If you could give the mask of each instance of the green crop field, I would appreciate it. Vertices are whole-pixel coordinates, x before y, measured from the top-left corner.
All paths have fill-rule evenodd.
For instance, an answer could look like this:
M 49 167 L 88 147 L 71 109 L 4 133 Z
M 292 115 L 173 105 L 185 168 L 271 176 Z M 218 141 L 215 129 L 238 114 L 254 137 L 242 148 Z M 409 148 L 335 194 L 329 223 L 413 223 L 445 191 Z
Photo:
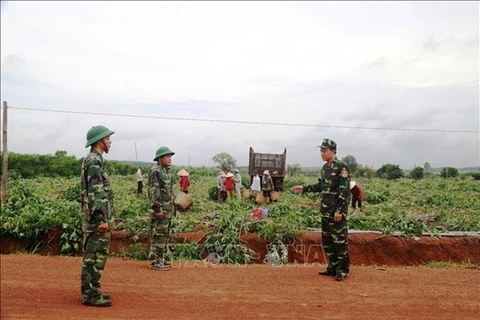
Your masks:
M 206 170 L 191 170 L 191 193 L 194 203 L 186 212 L 178 211 L 173 224 L 174 232 L 202 231 L 208 235 L 205 243 L 206 247 L 222 254 L 223 262 L 248 262 L 251 258 L 251 251 L 240 242 L 240 234 L 253 232 L 277 245 L 277 253 L 282 255 L 282 243 L 292 239 L 310 227 L 320 228 L 319 210 L 315 205 L 319 200 L 318 194 L 292 194 L 287 190 L 294 185 L 315 183 L 316 177 L 296 176 L 285 180 L 285 191 L 279 201 L 268 205 L 269 219 L 260 223 L 252 219 L 252 211 L 255 207 L 253 201 L 232 199 L 223 204 L 212 201 L 212 195 L 215 191 L 216 179 L 215 172 Z M 425 232 L 438 233 L 449 231 L 480 231 L 480 181 L 467 177 L 444 179 L 438 176 L 432 176 L 421 180 L 405 179 L 394 180 L 372 179 L 356 179 L 365 192 L 363 214 L 356 216 L 351 214 L 353 208 L 349 208 L 349 229 L 381 231 L 386 234 L 398 232 L 408 235 L 418 235 Z M 80 191 L 78 178 L 9 179 L 7 202 L 2 209 L 0 234 L 22 239 L 27 251 L 34 251 L 40 244 L 43 235 L 50 228 L 62 229 L 62 252 L 67 255 L 76 253 L 81 239 L 81 220 L 79 198 Z M 136 176 L 111 176 L 116 214 L 116 230 L 127 230 L 135 238 L 148 231 L 148 203 L 145 195 L 136 195 Z M 196 251 L 195 244 L 178 245 L 177 256 L 192 256 Z M 137 248 L 139 252 L 129 252 L 129 256 L 141 258 L 144 254 L 144 248 Z M 243 175 L 244 186 L 250 182 L 249 176 Z M 178 183 L 174 188 L 178 192 Z

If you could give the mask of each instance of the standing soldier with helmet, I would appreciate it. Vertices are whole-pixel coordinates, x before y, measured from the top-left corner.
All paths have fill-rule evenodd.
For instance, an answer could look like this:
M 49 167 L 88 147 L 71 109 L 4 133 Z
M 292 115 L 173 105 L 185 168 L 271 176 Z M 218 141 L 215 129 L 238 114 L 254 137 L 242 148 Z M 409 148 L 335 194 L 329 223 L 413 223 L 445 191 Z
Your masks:
M 91 128 L 87 133 L 87 142 L 86 147 L 92 146 L 89 152 L 83 162 L 81 176 L 82 204 L 83 215 L 82 224 L 82 230 L 84 234 L 81 285 L 82 300 L 84 305 L 99 307 L 109 307 L 112 305 L 109 294 L 101 292 L 100 280 L 107 260 L 110 238 L 110 232 L 114 225 L 114 214 L 113 197 L 105 162 L 102 155 L 109 152 L 111 145 L 110 137 L 114 132 L 101 125 L 98 125 Z
M 329 139 L 324 139 L 320 146 L 321 150 L 321 159 L 327 163 L 322 167 L 321 176 L 317 184 L 306 186 L 295 186 L 290 189 L 294 192 L 320 192 L 321 206 L 320 210 L 321 216 L 322 240 L 322 245 L 328 258 L 328 265 L 326 271 L 320 271 L 318 275 L 331 276 L 335 276 L 335 281 L 344 281 L 349 271 L 349 267 L 350 263 L 348 249 L 348 237 L 347 220 L 346 222 L 348 208 L 350 175 L 349 170 L 346 164 L 337 160 L 336 155 L 337 146 L 335 142 Z
M 151 210 L 151 238 L 149 259 L 151 260 L 150 269 L 154 270 L 165 271 L 169 270 L 171 266 L 169 259 L 165 252 L 168 247 L 171 229 L 171 222 L 176 212 L 176 208 L 174 204 L 173 182 L 171 173 L 169 173 L 172 157 L 175 153 L 171 151 L 168 147 L 160 147 L 156 152 L 154 161 L 158 162 L 152 168 L 148 181 L 148 189 L 149 207 Z

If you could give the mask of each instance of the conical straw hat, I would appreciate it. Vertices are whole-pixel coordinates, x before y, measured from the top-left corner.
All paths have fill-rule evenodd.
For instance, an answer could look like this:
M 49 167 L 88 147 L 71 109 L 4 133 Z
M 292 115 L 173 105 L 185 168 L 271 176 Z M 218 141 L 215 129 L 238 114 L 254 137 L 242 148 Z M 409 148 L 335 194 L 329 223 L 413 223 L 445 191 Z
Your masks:
M 177 174 L 177 175 L 182 176 L 189 176 L 189 174 L 185 169 L 181 169 Z

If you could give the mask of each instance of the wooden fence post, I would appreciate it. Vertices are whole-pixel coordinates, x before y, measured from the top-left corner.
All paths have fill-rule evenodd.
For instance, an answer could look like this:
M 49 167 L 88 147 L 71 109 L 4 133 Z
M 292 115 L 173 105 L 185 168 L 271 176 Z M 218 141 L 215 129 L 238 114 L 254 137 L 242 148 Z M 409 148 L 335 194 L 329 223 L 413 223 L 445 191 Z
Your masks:
M 8 170 L 8 160 L 7 137 L 7 111 L 8 107 L 6 101 L 3 101 L 3 112 L 2 135 L 2 147 L 3 145 L 2 154 L 2 178 L 1 203 L 2 207 L 5 204 L 7 196 L 7 192 Z

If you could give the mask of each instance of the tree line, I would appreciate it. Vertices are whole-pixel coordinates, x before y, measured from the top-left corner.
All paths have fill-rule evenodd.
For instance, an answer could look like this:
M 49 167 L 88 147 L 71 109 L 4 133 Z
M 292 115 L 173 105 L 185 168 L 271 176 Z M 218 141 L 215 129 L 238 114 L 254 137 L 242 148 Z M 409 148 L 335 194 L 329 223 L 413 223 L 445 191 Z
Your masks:
M 48 154 L 44 155 L 34 154 L 23 154 L 8 152 L 8 174 L 9 178 L 20 178 L 49 177 L 72 177 L 79 176 L 84 158 L 77 159 L 75 156 L 67 155 L 66 151 L 58 150 L 54 155 Z M 128 163 L 112 160 L 107 160 L 108 170 L 110 174 L 127 175 L 135 173 L 137 168 L 135 164 Z M 3 157 L 0 154 L 0 159 Z
M 401 178 L 411 178 L 417 180 L 422 179 L 427 176 L 432 175 L 430 163 L 426 162 L 423 167 L 415 166 L 414 169 L 408 172 L 400 168 L 400 166 L 396 164 L 385 164 L 376 170 L 372 167 L 358 164 L 356 158 L 352 155 L 348 155 L 340 159 L 343 162 L 348 166 L 351 172 L 352 176 L 362 178 L 380 178 L 382 179 L 393 180 Z M 444 178 L 453 178 L 458 177 L 461 175 L 467 177 L 471 177 L 475 180 L 480 180 L 480 171 L 477 171 L 461 174 L 457 168 L 451 167 L 444 167 L 439 173 L 440 176 Z M 298 164 L 292 164 L 287 166 L 287 175 L 294 176 L 300 174 L 319 174 L 320 169 L 313 171 L 306 171 Z
M 77 159 L 75 156 L 67 155 L 67 151 L 57 150 L 54 155 L 24 154 L 9 152 L 9 178 L 59 177 L 74 177 L 79 176 L 84 158 Z M 357 163 L 356 158 L 352 155 L 348 155 L 340 160 L 347 164 L 351 172 L 352 176 L 360 178 L 379 178 L 391 180 L 407 177 L 418 180 L 432 174 L 429 162 L 425 163 L 423 167 L 416 166 L 413 170 L 407 172 L 395 164 L 386 164 L 376 170 L 372 167 L 362 165 Z M 127 175 L 134 174 L 138 166 L 134 163 L 111 160 L 107 160 L 108 170 L 110 174 L 119 175 Z M 212 160 L 217 164 L 217 168 L 228 171 L 237 166 L 236 160 L 227 153 L 222 153 L 214 156 Z M 460 173 L 458 169 L 451 167 L 444 167 L 439 174 L 442 178 L 454 178 L 460 176 L 470 176 L 476 180 L 480 180 L 480 171 L 465 173 Z M 307 175 L 318 175 L 321 170 L 308 170 L 302 167 L 298 164 L 289 164 L 286 169 L 288 176 L 295 176 L 300 174 Z M 211 175 L 209 168 L 189 168 L 200 175 Z M 140 164 L 148 174 L 149 170 L 145 168 L 145 163 Z

